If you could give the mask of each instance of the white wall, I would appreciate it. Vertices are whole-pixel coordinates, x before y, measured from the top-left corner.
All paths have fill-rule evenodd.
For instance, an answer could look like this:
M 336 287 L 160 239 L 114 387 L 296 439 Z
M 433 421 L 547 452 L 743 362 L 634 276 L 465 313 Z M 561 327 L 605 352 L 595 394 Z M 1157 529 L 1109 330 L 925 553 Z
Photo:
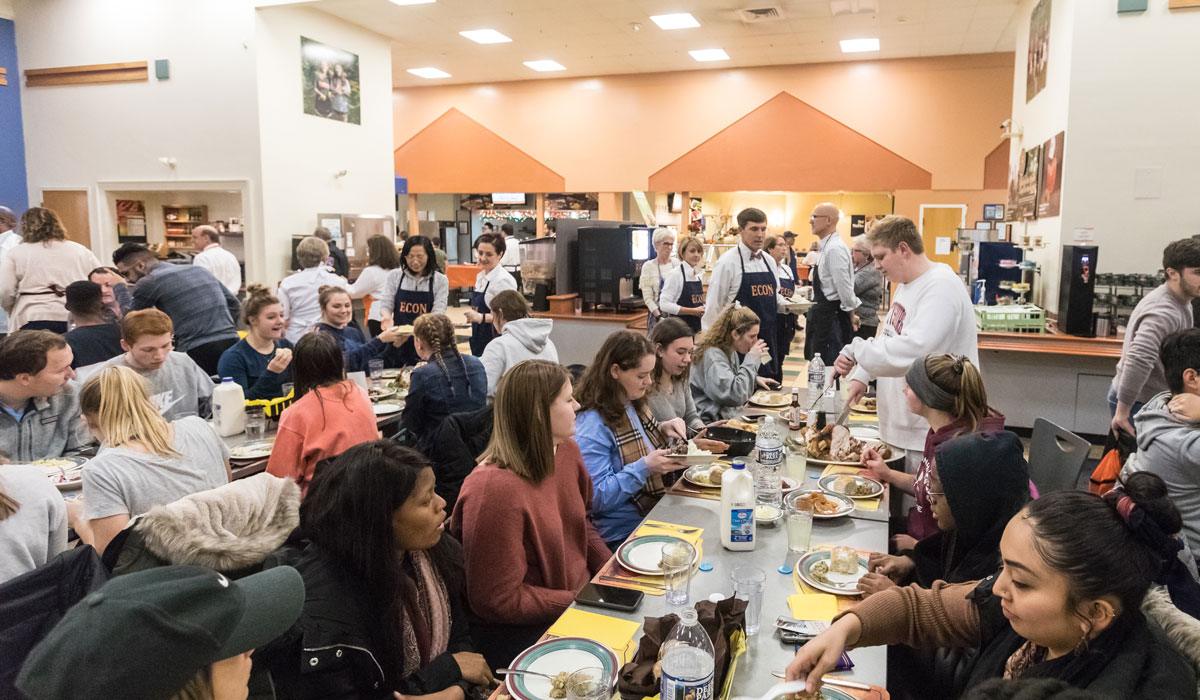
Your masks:
M 115 226 L 104 214 L 109 210 L 96 183 L 107 181 L 136 182 L 249 181 L 253 190 L 260 178 L 254 43 L 254 11 L 249 3 L 238 0 L 199 3 L 186 0 L 16 0 L 16 36 L 23 69 L 144 60 L 151 64 L 149 82 L 108 85 L 26 88 L 21 81 L 30 200 L 39 201 L 42 188 L 89 188 L 93 250 L 103 259 L 116 247 Z M 254 230 L 261 214 L 256 196 L 246 202 L 247 229 Z M 153 60 L 170 59 L 171 79 L 161 81 L 154 78 Z M 165 155 L 178 160 L 174 170 L 156 160 Z
M 14 9 L 12 0 L 0 0 L 0 19 L 14 19 Z
M 257 10 L 255 36 L 258 52 L 257 77 L 262 156 L 263 208 L 266 234 L 263 239 L 248 240 L 248 256 L 263 258 L 263 275 L 278 279 L 286 269 L 290 258 L 290 238 L 307 234 L 317 225 L 317 213 L 348 213 L 394 215 L 391 91 L 391 54 L 388 39 L 319 11 L 302 7 L 276 7 Z M 301 35 L 359 55 L 362 125 L 342 123 L 302 113 Z M 348 174 L 338 179 L 333 176 L 343 168 Z

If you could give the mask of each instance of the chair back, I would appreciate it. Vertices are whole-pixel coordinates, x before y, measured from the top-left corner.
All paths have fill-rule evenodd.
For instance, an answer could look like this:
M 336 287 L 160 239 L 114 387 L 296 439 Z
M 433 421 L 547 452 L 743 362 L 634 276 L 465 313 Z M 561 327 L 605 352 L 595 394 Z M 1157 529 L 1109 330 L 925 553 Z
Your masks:
M 1029 453 L 1030 476 L 1041 495 L 1054 491 L 1075 489 L 1087 460 L 1091 446 L 1088 441 L 1044 418 L 1035 419 Z

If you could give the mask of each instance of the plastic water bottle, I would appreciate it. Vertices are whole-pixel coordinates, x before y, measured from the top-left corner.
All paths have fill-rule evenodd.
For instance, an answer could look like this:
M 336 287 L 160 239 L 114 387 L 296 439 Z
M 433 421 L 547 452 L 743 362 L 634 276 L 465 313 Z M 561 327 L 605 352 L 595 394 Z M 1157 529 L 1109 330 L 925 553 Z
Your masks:
M 699 624 L 696 609 L 684 608 L 680 613 L 678 622 L 662 645 L 662 657 L 661 700 L 713 700 L 715 657 L 714 647 L 707 633 Z
M 782 502 L 781 471 L 784 461 L 783 436 L 775 417 L 768 415 L 760 426 L 756 440 L 758 469 L 756 476 L 756 499 L 758 504 L 772 506 L 781 513 Z
M 214 388 L 212 395 L 212 402 L 213 424 L 220 436 L 227 437 L 244 432 L 245 408 L 244 393 L 242 387 L 236 383 L 229 377 L 223 377 L 220 385 Z
M 747 470 L 743 459 L 738 458 L 733 460 L 731 469 L 726 471 L 723 475 L 721 490 L 721 539 L 723 547 L 732 551 L 749 551 L 755 549 L 755 509 L 756 501 L 754 480 Z
M 808 366 L 808 406 L 819 403 L 817 398 L 824 394 L 825 388 L 826 374 L 824 362 L 819 355 L 814 355 Z M 810 412 L 808 419 L 808 425 L 815 425 L 816 419 L 814 414 L 820 412 L 821 406 L 818 404 Z

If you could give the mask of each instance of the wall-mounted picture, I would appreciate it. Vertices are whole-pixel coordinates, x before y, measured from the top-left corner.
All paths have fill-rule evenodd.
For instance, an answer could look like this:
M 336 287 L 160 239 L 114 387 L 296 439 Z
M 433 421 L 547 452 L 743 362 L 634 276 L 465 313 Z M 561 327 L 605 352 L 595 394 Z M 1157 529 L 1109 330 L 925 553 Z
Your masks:
M 1051 0 L 1040 0 L 1031 13 L 1029 43 L 1027 65 L 1027 102 L 1031 100 L 1045 87 L 1046 83 L 1049 49 L 1049 43 L 1051 8 Z
M 1016 200 L 1010 212 L 1009 218 L 1014 221 L 1019 221 L 1027 219 L 1036 219 L 1038 214 L 1037 201 L 1039 190 L 1038 184 L 1040 172 L 1040 165 L 1042 146 L 1039 145 L 1022 152 L 1022 156 L 1017 185 Z
M 355 54 L 332 47 L 302 36 L 301 41 L 301 55 L 304 113 L 346 123 L 361 124 L 361 112 L 359 70 L 359 57 Z
M 1060 215 L 1062 188 L 1064 132 L 1059 132 L 1056 136 L 1046 141 L 1042 148 L 1040 183 L 1040 193 L 1038 199 L 1038 218 L 1052 217 Z
M 1004 220 L 1005 216 L 1005 204 L 984 204 L 983 209 L 984 214 L 983 219 L 991 221 Z

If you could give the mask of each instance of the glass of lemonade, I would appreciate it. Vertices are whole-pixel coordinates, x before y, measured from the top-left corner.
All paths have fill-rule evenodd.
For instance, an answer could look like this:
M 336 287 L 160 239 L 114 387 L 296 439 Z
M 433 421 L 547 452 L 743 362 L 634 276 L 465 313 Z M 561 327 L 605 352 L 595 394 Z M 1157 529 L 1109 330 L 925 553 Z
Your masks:
M 811 501 L 795 498 L 789 498 L 785 504 L 786 512 L 786 524 L 788 539 L 788 548 L 790 552 L 797 553 L 807 552 L 810 546 L 811 534 L 813 519 L 813 509 Z

